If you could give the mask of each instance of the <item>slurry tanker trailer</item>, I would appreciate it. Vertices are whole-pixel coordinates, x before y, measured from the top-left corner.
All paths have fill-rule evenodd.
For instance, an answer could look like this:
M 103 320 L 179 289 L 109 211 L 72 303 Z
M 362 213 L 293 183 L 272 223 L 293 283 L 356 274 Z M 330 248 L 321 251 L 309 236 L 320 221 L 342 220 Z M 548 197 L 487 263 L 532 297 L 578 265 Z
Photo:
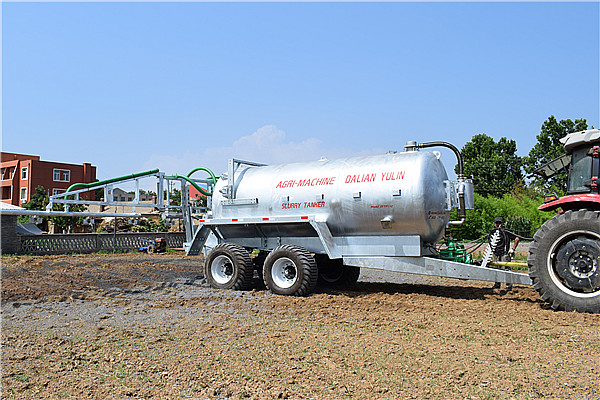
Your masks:
M 205 253 L 205 276 L 212 287 L 226 289 L 243 289 L 251 287 L 256 270 L 270 291 L 283 295 L 306 295 L 312 292 L 319 281 L 324 284 L 350 284 L 357 281 L 361 267 L 433 276 L 527 284 L 532 284 L 527 274 L 466 264 L 437 258 L 436 244 L 443 236 L 448 225 L 464 223 L 467 209 L 474 208 L 473 182 L 463 176 L 461 154 L 453 145 L 443 142 L 416 143 L 408 142 L 402 152 L 390 152 L 384 155 L 359 157 L 268 166 L 234 159 L 229 160 L 228 169 L 215 183 L 212 195 L 212 206 L 206 218 L 200 220 L 185 245 L 188 255 Z M 440 146 L 450 148 L 456 155 L 458 162 L 458 178 L 456 182 L 449 180 L 438 152 L 423 149 Z M 457 220 L 449 220 L 453 209 L 458 209 Z

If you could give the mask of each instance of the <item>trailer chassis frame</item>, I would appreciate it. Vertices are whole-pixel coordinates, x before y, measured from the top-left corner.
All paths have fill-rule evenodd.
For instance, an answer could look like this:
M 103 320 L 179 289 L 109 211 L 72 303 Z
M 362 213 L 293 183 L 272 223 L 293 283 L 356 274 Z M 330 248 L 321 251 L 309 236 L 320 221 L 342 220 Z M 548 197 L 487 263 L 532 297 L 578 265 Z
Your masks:
M 423 246 L 419 236 L 341 236 L 332 234 L 325 221 L 314 215 L 309 216 L 255 217 L 224 219 L 211 219 L 199 220 L 192 239 L 183 244 L 187 255 L 199 255 L 202 251 L 206 255 L 214 245 L 225 242 L 234 243 L 247 248 L 269 251 L 280 245 L 289 244 L 299 245 L 316 254 L 325 254 L 332 259 L 343 259 L 343 264 L 363 268 L 437 277 L 507 283 L 525 285 L 533 285 L 527 273 L 460 263 L 436 258 L 429 251 L 427 246 Z M 263 233 L 267 225 L 278 225 L 283 227 L 288 224 L 304 224 L 313 228 L 314 236 L 303 236 L 267 235 Z M 238 227 L 237 233 L 247 231 L 246 235 L 229 236 L 223 233 L 223 227 Z

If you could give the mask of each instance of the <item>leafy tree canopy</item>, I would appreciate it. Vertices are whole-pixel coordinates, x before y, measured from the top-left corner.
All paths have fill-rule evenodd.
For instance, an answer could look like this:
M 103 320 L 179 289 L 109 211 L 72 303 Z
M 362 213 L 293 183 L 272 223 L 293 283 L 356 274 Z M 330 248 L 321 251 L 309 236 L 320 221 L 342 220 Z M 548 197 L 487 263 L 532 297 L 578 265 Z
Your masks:
M 475 210 L 468 210 L 466 221 L 463 225 L 451 226 L 452 236 L 462 240 L 485 237 L 493 227 L 494 218 L 499 216 L 504 218 L 507 223 L 507 228 L 528 238 L 536 232 L 544 222 L 551 218 L 555 214 L 538 210 L 537 208 L 543 201 L 543 197 L 539 196 L 527 189 L 521 188 L 501 197 L 486 197 L 475 193 Z M 520 225 L 525 225 L 525 231 L 521 230 Z M 452 219 L 458 218 L 455 211 Z
M 497 142 L 492 138 L 484 134 L 479 134 L 472 137 L 471 141 L 467 142 L 461 151 L 463 158 L 463 166 L 465 176 L 473 178 L 475 192 L 487 196 L 501 197 L 513 189 L 524 185 L 523 176 L 521 169 L 521 157 L 516 155 L 517 146 L 515 141 L 503 137 Z
M 49 203 L 49 199 L 47 195 L 43 186 L 39 185 L 35 188 L 35 193 L 31 197 L 30 201 L 26 203 L 22 204 L 23 208 L 30 210 L 45 210 L 46 205 Z
M 560 140 L 570 133 L 588 129 L 587 121 L 584 119 L 578 119 L 574 121 L 568 119 L 559 121 L 552 115 L 542 124 L 541 131 L 537 137 L 537 142 L 531 150 L 528 155 L 523 158 L 525 172 L 531 175 L 534 170 L 548 162 L 564 154 L 564 148 Z M 546 180 L 536 175 L 532 175 L 531 186 L 540 192 L 545 193 L 554 192 L 560 195 L 566 193 L 567 172 L 563 171 Z
M 174 187 L 170 193 L 170 201 L 171 205 L 181 205 L 181 191 L 175 188 Z M 165 200 L 167 194 L 166 189 L 164 192 Z
M 31 196 L 31 200 L 29 202 L 22 204 L 23 208 L 30 210 L 45 210 L 49 202 L 49 196 L 47 195 L 43 186 L 40 185 L 35 188 L 35 193 Z M 83 218 L 79 217 L 44 217 L 43 220 L 50 219 L 58 227 L 63 230 L 67 230 L 75 224 L 80 224 L 83 222 Z M 84 211 L 87 208 L 83 205 L 77 204 L 73 204 L 69 206 L 69 211 L 78 212 Z M 61 204 L 53 204 L 52 211 L 64 211 L 64 206 Z

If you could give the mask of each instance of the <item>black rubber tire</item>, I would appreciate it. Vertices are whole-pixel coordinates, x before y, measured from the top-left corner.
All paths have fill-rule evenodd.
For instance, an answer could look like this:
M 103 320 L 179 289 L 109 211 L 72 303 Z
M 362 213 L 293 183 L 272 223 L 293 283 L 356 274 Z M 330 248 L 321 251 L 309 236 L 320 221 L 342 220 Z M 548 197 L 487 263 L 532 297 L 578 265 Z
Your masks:
M 336 288 L 347 287 L 353 287 L 358 281 L 360 274 L 360 268 L 358 267 L 344 265 L 342 259 L 331 259 L 325 255 L 316 255 L 315 259 L 317 263 L 319 273 L 318 280 L 318 285 L 324 287 Z
M 542 225 L 534 237 L 534 241 L 530 245 L 528 260 L 529 274 L 535 288 L 539 293 L 542 299 L 550 304 L 553 309 L 558 310 L 600 313 L 600 212 L 596 211 L 578 210 L 580 211 L 570 211 L 557 215 Z M 569 252 L 565 251 L 567 243 L 581 242 L 583 239 L 589 251 L 583 252 L 585 261 L 582 265 L 586 267 L 584 285 L 589 282 L 587 290 L 576 288 L 569 281 L 574 282 L 578 279 L 573 272 L 569 272 L 569 265 L 576 265 L 575 255 L 582 254 L 573 251 Z
M 249 253 L 244 247 L 231 243 L 221 243 L 213 248 L 208 255 L 205 262 L 205 275 L 212 288 L 223 289 L 246 290 L 252 288 L 254 268 L 254 265 Z
M 305 296 L 311 294 L 316 287 L 318 276 L 318 267 L 312 255 L 307 250 L 302 247 L 294 245 L 281 245 L 273 250 L 267 257 L 264 262 L 263 273 L 264 282 L 267 287 L 272 293 L 282 295 Z M 282 276 L 281 270 L 287 268 L 292 272 L 287 283 Z M 283 265 L 287 265 L 287 267 L 280 267 Z

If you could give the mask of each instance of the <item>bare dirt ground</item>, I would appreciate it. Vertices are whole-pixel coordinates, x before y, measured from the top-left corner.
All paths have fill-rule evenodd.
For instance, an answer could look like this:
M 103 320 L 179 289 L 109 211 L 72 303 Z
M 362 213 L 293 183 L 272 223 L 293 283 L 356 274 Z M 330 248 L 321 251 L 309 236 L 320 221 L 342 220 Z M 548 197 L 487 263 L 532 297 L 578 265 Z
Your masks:
M 542 303 L 533 289 L 522 285 L 511 292 L 491 289 L 491 283 L 419 278 L 363 270 L 358 286 L 351 290 L 320 290 L 306 298 L 279 297 L 261 289 L 243 292 L 212 290 L 203 279 L 200 259 L 170 253 L 159 255 L 94 255 L 2 257 L 2 399 L 99 399 L 114 398 L 185 399 L 244 399 L 336 399 L 345 398 L 368 399 L 600 399 L 600 317 L 596 315 L 555 312 Z

